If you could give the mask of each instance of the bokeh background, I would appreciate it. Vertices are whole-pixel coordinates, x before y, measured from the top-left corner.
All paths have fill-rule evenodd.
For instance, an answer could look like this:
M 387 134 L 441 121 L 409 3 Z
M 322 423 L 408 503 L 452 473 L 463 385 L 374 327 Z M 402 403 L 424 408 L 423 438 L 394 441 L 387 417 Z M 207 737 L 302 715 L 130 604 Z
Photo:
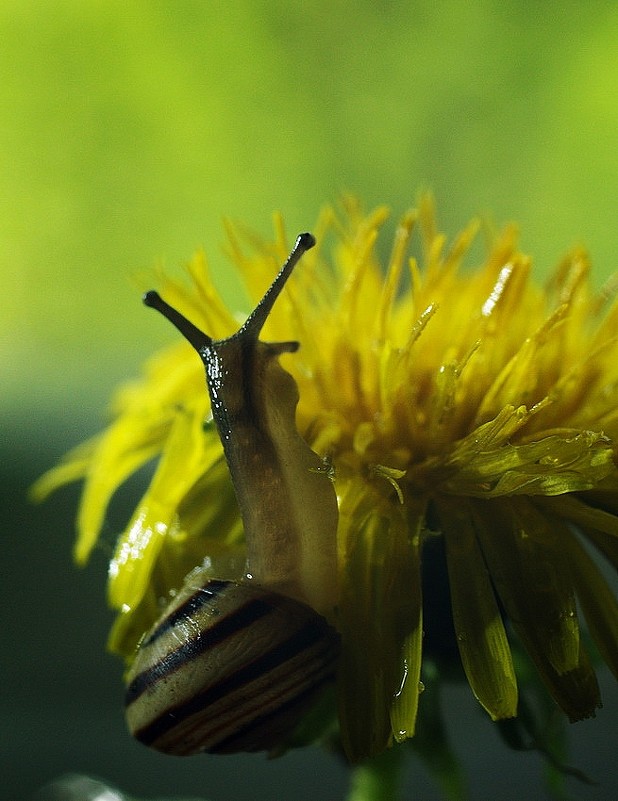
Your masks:
M 129 740 L 121 714 L 121 666 L 103 651 L 110 618 L 104 599 L 106 555 L 102 549 L 83 572 L 73 568 L 70 556 L 78 488 L 66 489 L 40 508 L 27 504 L 27 486 L 67 449 L 100 428 L 111 388 L 136 373 L 143 358 L 175 334 L 139 303 L 143 272 L 159 264 L 175 270 L 203 244 L 226 296 L 241 310 L 246 303 L 221 253 L 223 215 L 268 234 L 274 209 L 284 211 L 290 234 L 311 227 L 321 205 L 346 189 L 360 194 L 368 206 L 387 202 L 398 215 L 428 186 L 436 195 L 442 227 L 453 236 L 473 214 L 483 213 L 498 224 L 515 219 L 541 277 L 572 244 L 584 243 L 592 253 L 598 284 L 618 268 L 618 6 L 613 2 L 457 2 L 229 0 L 0 0 L 0 493 L 2 600 L 0 798 L 21 801 L 50 779 L 71 770 L 100 776 L 139 797 L 194 795 L 215 801 L 342 799 L 347 777 L 341 765 L 311 749 L 270 763 L 261 756 L 176 760 L 152 754 Z M 470 772 L 472 799 L 542 798 L 539 757 L 506 753 L 467 693 L 455 689 L 444 696 L 456 750 Z M 618 797 L 615 763 L 618 699 L 615 684 L 602 673 L 606 704 L 596 720 L 571 727 L 572 762 L 602 784 L 593 788 L 567 782 L 573 798 L 606 799 Z M 437 799 L 438 793 L 418 763 L 410 762 L 408 798 Z M 130 490 L 113 505 L 108 532 L 118 531 L 131 503 Z

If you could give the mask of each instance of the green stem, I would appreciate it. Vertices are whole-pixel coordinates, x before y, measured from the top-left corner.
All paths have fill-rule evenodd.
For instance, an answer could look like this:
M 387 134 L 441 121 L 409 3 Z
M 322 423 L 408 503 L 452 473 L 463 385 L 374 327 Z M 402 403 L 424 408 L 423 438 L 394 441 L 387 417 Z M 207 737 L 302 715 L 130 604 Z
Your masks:
M 400 781 L 403 762 L 403 748 L 393 747 L 353 769 L 350 790 L 346 801 L 397 801 L 400 797 Z

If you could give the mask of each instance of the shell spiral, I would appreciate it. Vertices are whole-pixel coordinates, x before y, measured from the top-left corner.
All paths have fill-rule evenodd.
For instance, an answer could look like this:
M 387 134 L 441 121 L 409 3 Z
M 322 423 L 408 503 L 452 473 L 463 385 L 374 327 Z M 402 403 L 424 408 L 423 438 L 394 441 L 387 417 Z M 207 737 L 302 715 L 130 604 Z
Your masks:
M 204 752 L 222 753 L 273 749 L 290 734 L 302 713 L 322 687 L 334 677 L 339 645 L 337 633 L 308 606 L 292 599 L 251 586 L 227 581 L 209 580 L 202 586 L 185 586 L 142 643 L 128 677 L 126 700 L 127 721 L 134 736 L 146 745 L 169 754 L 188 755 Z

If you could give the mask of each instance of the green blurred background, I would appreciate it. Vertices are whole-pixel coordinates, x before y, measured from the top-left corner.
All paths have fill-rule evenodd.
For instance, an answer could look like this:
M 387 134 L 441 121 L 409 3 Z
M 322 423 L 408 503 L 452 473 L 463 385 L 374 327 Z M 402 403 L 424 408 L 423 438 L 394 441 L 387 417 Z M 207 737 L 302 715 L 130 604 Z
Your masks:
M 129 740 L 121 715 L 120 665 L 103 651 L 110 616 L 104 602 L 106 552 L 98 552 L 87 570 L 77 572 L 69 561 L 78 488 L 66 489 L 40 508 L 27 505 L 26 490 L 33 479 L 70 447 L 99 429 L 110 391 L 120 381 L 134 375 L 144 357 L 175 334 L 140 305 L 140 275 L 160 263 L 173 270 L 204 244 L 226 297 L 243 309 L 246 303 L 221 253 L 223 215 L 243 221 L 264 234 L 270 231 L 272 210 L 284 211 L 290 235 L 311 226 L 321 205 L 347 189 L 361 194 L 368 206 L 387 202 L 397 215 L 410 205 L 424 186 L 435 191 L 442 228 L 454 235 L 473 214 L 485 213 L 498 223 L 516 219 L 541 277 L 573 243 L 584 243 L 592 252 L 598 284 L 617 268 L 616 193 L 618 189 L 618 6 L 613 2 L 405 2 L 325 0 L 312 2 L 159 0 L 0 0 L 0 267 L 1 285 L 0 344 L 2 623 L 0 797 L 20 801 L 49 779 L 70 770 L 99 775 L 142 797 L 185 794 L 217 800 L 342 798 L 347 774 L 336 762 L 310 750 L 270 763 L 261 757 L 171 759 L 152 754 Z M 467 694 L 454 689 L 446 698 L 458 752 L 471 773 L 472 799 L 541 798 L 538 757 L 505 753 Z M 618 701 L 615 685 L 603 672 L 606 706 L 597 720 L 572 727 L 573 761 L 603 784 L 597 788 L 568 783 L 574 797 L 605 800 L 618 796 L 614 766 Z M 422 769 L 413 762 L 409 772 L 410 799 L 439 797 Z M 132 502 L 129 490 L 113 506 L 107 533 L 118 530 Z

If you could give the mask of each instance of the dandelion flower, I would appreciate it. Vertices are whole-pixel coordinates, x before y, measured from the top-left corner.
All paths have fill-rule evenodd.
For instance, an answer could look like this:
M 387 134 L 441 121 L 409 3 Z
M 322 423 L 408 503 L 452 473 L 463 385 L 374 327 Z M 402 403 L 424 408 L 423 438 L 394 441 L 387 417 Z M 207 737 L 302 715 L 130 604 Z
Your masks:
M 414 735 L 422 696 L 422 662 L 456 654 L 473 694 L 494 722 L 518 715 L 518 673 L 513 653 L 526 652 L 555 705 L 573 722 L 594 715 L 602 700 L 589 653 L 591 640 L 613 672 L 618 674 L 618 604 L 598 565 L 598 555 L 618 567 L 618 306 L 608 294 L 592 291 L 587 256 L 578 249 L 565 258 L 544 288 L 531 279 L 529 259 L 518 250 L 513 227 L 493 239 L 483 264 L 474 270 L 461 267 L 479 227 L 472 222 L 449 247 L 437 230 L 432 202 L 427 198 L 400 220 L 386 266 L 379 259 L 378 236 L 388 214 L 382 207 L 367 215 L 348 197 L 339 213 L 327 207 L 314 228 L 318 246 L 304 256 L 264 325 L 261 339 L 270 342 L 300 341 L 300 350 L 280 357 L 299 388 L 296 426 L 334 484 L 338 503 L 337 560 L 339 587 L 334 624 L 341 636 L 337 701 L 342 747 L 352 761 L 366 759 Z M 179 342 L 151 359 L 141 380 L 118 391 L 109 427 L 41 479 L 35 490 L 40 497 L 67 481 L 85 479 L 74 558 L 83 565 L 97 544 L 108 504 L 116 489 L 142 466 L 156 459 L 152 480 L 115 548 L 109 571 L 109 603 L 118 613 L 109 644 L 130 663 L 141 639 L 194 567 L 206 564 L 215 576 L 239 578 L 245 559 L 243 531 L 220 441 L 212 421 L 202 366 L 187 342 Z M 234 334 L 239 325 L 214 288 L 203 253 L 198 253 L 188 266 L 189 285 L 163 276 L 159 289 L 166 301 L 214 339 Z M 290 250 L 280 218 L 272 243 L 229 229 L 229 253 L 256 303 Z M 410 235 L 420 228 L 420 258 L 408 257 Z M 447 625 L 435 611 L 450 605 Z

